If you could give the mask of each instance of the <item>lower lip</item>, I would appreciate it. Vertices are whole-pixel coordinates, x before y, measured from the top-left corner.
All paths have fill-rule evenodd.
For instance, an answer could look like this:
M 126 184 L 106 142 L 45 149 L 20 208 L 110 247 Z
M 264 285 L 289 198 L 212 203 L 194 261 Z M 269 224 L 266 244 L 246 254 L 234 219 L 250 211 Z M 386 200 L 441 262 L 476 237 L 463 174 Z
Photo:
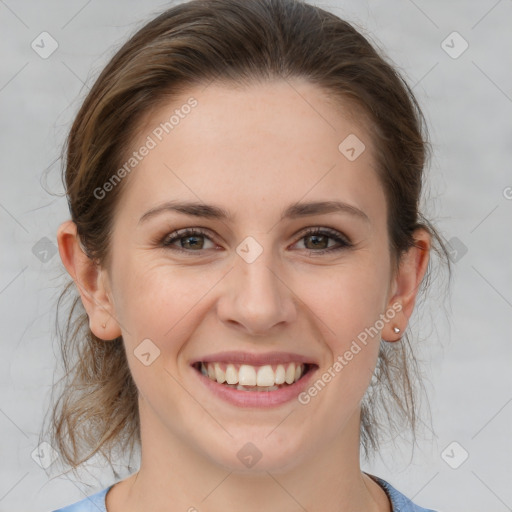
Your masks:
M 238 390 L 212 380 L 208 377 L 203 375 L 200 371 L 193 367 L 193 371 L 199 378 L 202 383 L 214 394 L 227 402 L 240 407 L 259 407 L 263 408 L 277 406 L 293 400 L 307 387 L 313 375 L 316 371 L 318 367 L 313 367 L 300 379 L 292 384 L 273 391 L 248 391 Z

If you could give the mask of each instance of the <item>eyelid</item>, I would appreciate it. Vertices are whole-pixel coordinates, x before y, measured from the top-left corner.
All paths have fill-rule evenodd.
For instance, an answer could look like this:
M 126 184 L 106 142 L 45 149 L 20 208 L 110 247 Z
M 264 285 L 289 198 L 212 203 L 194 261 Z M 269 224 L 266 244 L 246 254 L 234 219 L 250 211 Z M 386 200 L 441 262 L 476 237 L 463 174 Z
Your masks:
M 311 254 L 318 255 L 326 253 L 332 253 L 338 250 L 350 248 L 354 245 L 348 236 L 336 229 L 325 226 L 311 226 L 299 232 L 297 240 L 291 245 L 293 246 L 308 236 L 318 235 L 321 236 L 326 236 L 339 244 L 338 247 L 331 247 L 323 250 L 303 249 Z M 167 233 L 156 242 L 165 248 L 171 248 L 171 250 L 183 253 L 201 255 L 206 249 L 193 250 L 185 249 L 171 245 L 176 241 L 189 236 L 203 236 L 215 244 L 215 236 L 212 231 L 207 228 L 199 227 L 186 227 Z
M 352 244 L 350 238 L 342 232 L 336 229 L 325 226 L 319 226 L 317 227 L 313 227 L 305 228 L 305 230 L 300 233 L 300 237 L 304 237 L 308 235 L 319 234 L 326 234 L 334 238 L 340 238 L 344 243 L 348 244 Z
M 299 238 L 293 245 L 296 244 L 308 236 L 317 235 L 322 236 L 326 236 L 337 243 L 338 246 L 318 250 L 308 249 L 304 249 L 312 256 L 318 256 L 329 253 L 333 254 L 344 249 L 352 248 L 354 245 L 348 236 L 336 229 L 325 226 L 322 227 L 319 226 L 315 227 L 310 227 L 301 232 Z
M 171 247 L 170 243 L 166 244 L 166 241 L 169 240 L 173 243 L 177 241 L 181 238 L 185 238 L 188 236 L 203 236 L 209 239 L 215 244 L 215 237 L 209 229 L 200 227 L 191 227 L 189 228 L 182 228 L 165 234 L 163 238 L 161 238 L 160 243 L 166 247 Z M 191 251 L 177 247 L 171 246 L 177 250 L 181 250 L 185 252 L 200 252 L 198 251 Z

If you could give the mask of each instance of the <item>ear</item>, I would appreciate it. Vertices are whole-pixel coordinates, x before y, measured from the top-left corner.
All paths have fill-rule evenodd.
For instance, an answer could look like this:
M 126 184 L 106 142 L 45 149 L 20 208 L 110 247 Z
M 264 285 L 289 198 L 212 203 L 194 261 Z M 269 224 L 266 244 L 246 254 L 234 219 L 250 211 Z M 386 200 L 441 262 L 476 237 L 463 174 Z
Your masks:
M 392 320 L 386 323 L 382 331 L 382 339 L 392 342 L 400 340 L 406 328 L 410 317 L 413 311 L 419 289 L 428 266 L 431 244 L 431 235 L 423 228 L 419 228 L 413 233 L 414 241 L 414 246 L 408 249 L 406 253 L 402 254 L 399 265 L 391 284 L 391 292 L 386 311 L 395 310 L 396 314 Z M 399 332 L 395 332 L 395 328 L 401 329 Z
M 89 318 L 89 326 L 94 335 L 101 339 L 108 340 L 113 340 L 121 335 L 119 324 L 115 317 L 114 305 L 110 295 L 108 276 L 105 270 L 85 254 L 78 236 L 76 224 L 70 220 L 61 224 L 57 233 L 57 238 L 60 256 L 63 263 L 68 272 L 73 279 L 80 293 L 81 299 Z

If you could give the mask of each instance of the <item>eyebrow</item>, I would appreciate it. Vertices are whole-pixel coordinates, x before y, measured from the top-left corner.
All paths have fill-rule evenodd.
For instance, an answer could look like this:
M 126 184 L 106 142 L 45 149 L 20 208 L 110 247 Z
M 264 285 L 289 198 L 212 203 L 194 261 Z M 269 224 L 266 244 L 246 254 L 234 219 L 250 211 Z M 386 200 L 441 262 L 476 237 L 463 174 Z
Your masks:
M 149 210 L 143 214 L 139 220 L 140 224 L 164 212 L 175 212 L 190 216 L 211 219 L 233 222 L 235 217 L 230 212 L 219 206 L 197 202 L 173 200 L 164 203 Z M 339 201 L 318 201 L 305 203 L 297 202 L 292 204 L 285 209 L 280 217 L 280 221 L 287 219 L 293 219 L 316 215 L 331 213 L 345 213 L 360 218 L 366 222 L 370 222 L 368 216 L 360 209 L 352 205 Z

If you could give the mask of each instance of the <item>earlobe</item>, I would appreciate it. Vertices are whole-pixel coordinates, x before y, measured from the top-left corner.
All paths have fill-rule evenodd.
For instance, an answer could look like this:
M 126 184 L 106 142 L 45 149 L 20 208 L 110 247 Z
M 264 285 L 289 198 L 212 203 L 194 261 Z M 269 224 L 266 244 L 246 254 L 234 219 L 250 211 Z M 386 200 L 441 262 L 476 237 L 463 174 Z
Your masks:
M 431 236 L 424 228 L 418 228 L 414 233 L 415 244 L 404 253 L 401 258 L 398 269 L 394 278 L 394 292 L 388 302 L 387 309 L 399 310 L 391 321 L 387 323 L 382 332 L 382 338 L 387 341 L 391 342 L 400 340 L 414 309 L 416 299 L 419 289 L 428 267 L 431 244 Z M 398 303 L 401 307 L 396 307 Z
M 86 255 L 81 245 L 77 232 L 76 224 L 70 220 L 61 224 L 57 233 L 57 238 L 60 257 L 67 271 L 73 279 L 78 289 L 83 304 L 89 318 L 89 326 L 94 335 L 101 339 L 111 340 L 120 336 L 121 332 L 116 318 L 112 300 L 109 295 L 108 282 L 105 278 L 104 271 L 99 265 Z

